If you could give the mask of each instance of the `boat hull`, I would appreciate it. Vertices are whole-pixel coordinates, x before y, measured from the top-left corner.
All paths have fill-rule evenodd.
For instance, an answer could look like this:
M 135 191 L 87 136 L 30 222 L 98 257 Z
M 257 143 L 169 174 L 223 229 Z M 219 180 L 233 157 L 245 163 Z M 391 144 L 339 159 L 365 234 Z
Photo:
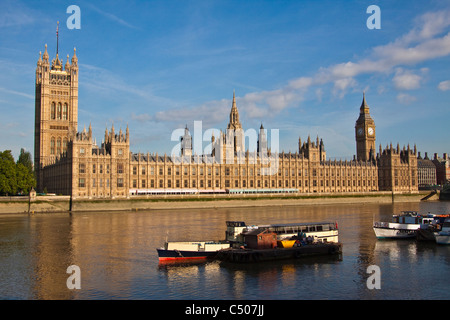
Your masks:
M 422 241 L 436 241 L 435 236 L 435 232 L 431 231 L 433 230 L 425 229 L 419 229 L 416 234 L 417 240 Z
M 342 254 L 342 243 L 323 243 L 321 244 L 312 244 L 298 247 L 265 249 L 244 249 L 232 248 L 221 250 L 218 253 L 216 259 L 226 262 L 241 263 L 254 263 L 267 261 L 291 259 L 296 259 L 313 256 L 330 255 L 338 255 Z
M 167 250 L 162 248 L 158 248 L 160 249 L 157 249 L 159 260 L 160 261 L 172 261 L 177 260 L 175 261 L 190 260 L 203 259 L 214 258 L 217 253 L 217 251 L 209 252 L 178 250 Z
M 384 227 L 373 227 L 375 234 L 378 239 L 403 239 L 414 238 L 416 235 L 416 230 L 406 229 L 382 228 Z
M 450 233 L 445 233 L 443 234 L 436 234 L 435 236 L 437 245 L 438 244 L 444 244 L 449 245 L 450 243 Z

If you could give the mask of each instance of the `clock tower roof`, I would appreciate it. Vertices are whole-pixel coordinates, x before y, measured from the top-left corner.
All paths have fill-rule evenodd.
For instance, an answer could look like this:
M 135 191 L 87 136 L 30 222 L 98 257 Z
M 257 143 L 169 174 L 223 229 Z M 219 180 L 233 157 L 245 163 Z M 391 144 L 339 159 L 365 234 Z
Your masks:
M 365 98 L 365 92 L 363 92 L 363 99 L 360 108 L 360 115 L 357 121 L 357 123 L 363 122 L 367 120 L 369 120 L 373 121 L 373 120 L 370 115 L 370 110 Z

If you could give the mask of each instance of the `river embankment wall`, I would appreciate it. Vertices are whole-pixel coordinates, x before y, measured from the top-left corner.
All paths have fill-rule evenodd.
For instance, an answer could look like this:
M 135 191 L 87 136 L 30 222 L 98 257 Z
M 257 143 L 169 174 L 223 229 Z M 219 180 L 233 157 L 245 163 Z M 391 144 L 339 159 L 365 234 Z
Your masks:
M 313 194 L 244 194 L 234 195 L 230 194 L 224 195 L 170 195 L 148 196 L 132 196 L 128 198 L 114 199 L 73 199 L 69 196 L 38 196 L 32 199 L 28 197 L 0 197 L 0 214 L 31 213 L 81 212 L 104 211 L 128 211 L 151 210 L 180 209 L 239 207 L 278 206 L 320 205 L 333 204 L 368 203 L 420 202 L 429 192 L 408 193 L 370 192 L 371 193 Z M 426 201 L 433 201 L 437 199 L 433 197 Z

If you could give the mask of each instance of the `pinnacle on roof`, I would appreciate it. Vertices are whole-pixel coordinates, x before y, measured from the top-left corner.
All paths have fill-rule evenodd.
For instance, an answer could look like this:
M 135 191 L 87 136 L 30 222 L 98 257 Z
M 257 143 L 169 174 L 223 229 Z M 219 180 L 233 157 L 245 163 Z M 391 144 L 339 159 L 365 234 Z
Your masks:
M 363 98 L 360 109 L 361 112 L 368 113 L 369 111 L 369 107 L 366 101 L 365 96 L 365 92 L 363 92 Z

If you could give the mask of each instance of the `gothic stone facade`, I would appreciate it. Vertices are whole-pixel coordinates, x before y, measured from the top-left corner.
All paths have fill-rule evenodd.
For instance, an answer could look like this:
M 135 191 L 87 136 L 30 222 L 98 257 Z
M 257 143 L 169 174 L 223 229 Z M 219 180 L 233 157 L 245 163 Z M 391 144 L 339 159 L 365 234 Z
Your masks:
M 38 60 L 36 74 L 35 164 L 38 174 L 38 191 L 46 190 L 53 193 L 70 195 L 74 198 L 105 198 L 128 197 L 138 194 L 177 193 L 195 192 L 206 193 L 227 192 L 285 192 L 318 193 L 387 191 L 400 192 L 414 192 L 418 191 L 416 150 L 387 147 L 375 155 L 375 123 L 370 114 L 369 109 L 364 96 L 360 109 L 360 114 L 355 126 L 357 158 L 351 161 L 327 160 L 323 140 L 312 141 L 309 136 L 303 144 L 299 138 L 299 151 L 274 153 L 269 149 L 264 128 L 260 128 L 257 151 L 251 152 L 245 150 L 245 139 L 234 94 L 227 129 L 216 138 L 212 137 L 212 154 L 200 156 L 192 154 L 192 139 L 187 128 L 181 140 L 181 155 L 177 157 L 146 153 L 130 153 L 130 136 L 128 126 L 125 133 L 116 133 L 113 125 L 110 131 L 106 129 L 102 146 L 97 146 L 92 136 L 92 128 L 77 132 L 78 112 L 78 61 L 75 52 L 69 64 L 69 56 L 64 67 L 57 54 L 50 67 L 46 46 L 43 57 Z

